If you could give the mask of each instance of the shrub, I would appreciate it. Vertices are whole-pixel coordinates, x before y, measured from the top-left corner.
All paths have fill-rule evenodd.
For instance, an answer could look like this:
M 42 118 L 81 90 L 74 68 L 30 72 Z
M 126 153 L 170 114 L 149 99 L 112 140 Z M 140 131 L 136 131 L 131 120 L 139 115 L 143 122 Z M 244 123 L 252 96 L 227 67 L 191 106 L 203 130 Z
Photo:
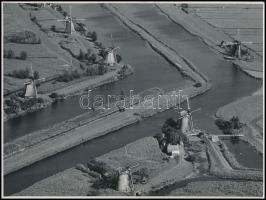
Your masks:
M 91 34 L 91 32 L 87 32 L 86 36 L 91 38 L 91 39 L 94 43 L 97 39 L 97 34 L 94 30 Z
M 20 31 L 22 32 L 17 32 L 13 34 L 6 36 L 5 35 L 5 39 L 9 41 L 9 42 L 25 44 L 38 44 L 39 40 L 34 32 L 30 31 Z
M 57 26 L 53 25 L 52 24 L 51 29 L 53 32 L 56 32 L 56 27 Z
M 107 71 L 107 67 L 103 64 L 102 63 L 98 65 L 98 74 L 101 75 L 105 74 Z
M 80 78 L 81 75 L 79 74 L 77 70 L 73 70 L 75 71 L 66 71 L 57 78 L 57 81 L 62 82 L 68 82 L 73 80 L 74 79 Z
M 34 79 L 36 79 L 34 80 L 39 79 L 40 75 L 39 77 L 39 72 L 38 71 L 34 71 L 33 76 Z
M 84 68 L 83 64 L 80 64 L 80 69 L 85 70 L 85 66 Z
M 64 72 L 64 73 L 60 75 L 57 79 L 57 81 L 62 82 L 68 82 L 72 80 L 73 80 L 73 78 L 69 72 L 67 71 Z
M 22 102 L 21 103 L 20 106 L 21 104 L 21 109 L 24 110 L 25 110 L 29 109 L 33 106 L 38 102 L 37 98 L 32 98 L 28 99 L 24 99 L 26 100 Z
M 78 56 L 78 60 L 83 61 L 84 59 L 84 53 L 81 49 L 80 52 Z
M 90 56 L 89 57 L 88 62 L 91 63 L 96 63 L 96 59 L 97 59 L 95 54 L 94 53 Z
M 57 8 L 57 9 L 60 13 L 62 10 L 62 6 L 58 5 Z
M 43 104 L 44 103 L 44 99 L 40 97 L 37 98 L 37 103 Z
M 55 98 L 56 99 L 60 96 L 56 93 L 54 92 L 49 95 L 50 98 Z
M 20 54 L 20 59 L 25 60 L 27 59 L 27 52 L 25 51 L 21 51 Z
M 173 118 L 168 118 L 165 122 L 163 126 L 162 127 L 162 131 L 163 133 L 167 133 L 169 128 L 176 128 L 177 124 Z
M 71 72 L 71 74 L 74 80 L 75 79 L 80 78 L 80 75 L 77 70 L 75 70 Z
M 186 3 L 182 3 L 181 5 L 181 9 L 186 13 L 188 13 L 188 4 Z
M 31 16 L 30 19 L 31 21 L 35 22 L 37 20 L 36 16 Z
M 148 168 L 144 167 L 146 168 L 142 168 L 137 171 L 133 172 L 132 175 L 134 178 L 134 182 L 135 184 L 142 183 L 142 182 L 144 179 L 148 179 L 149 177 L 149 175 Z
M 85 59 L 88 60 L 90 59 L 91 50 L 89 49 L 88 49 L 86 54 L 85 55 Z
M 13 70 L 13 72 L 8 74 L 9 76 L 22 79 L 25 79 L 30 77 L 30 72 L 28 68 L 24 69 L 26 70 L 20 69 L 22 70 Z
M 94 30 L 91 35 L 92 40 L 93 42 L 97 40 L 97 34 Z
M 89 76 L 93 76 L 97 75 L 97 72 L 95 68 L 91 66 L 89 66 L 86 70 L 86 75 Z
M 82 164 L 77 164 L 76 167 L 76 169 L 80 170 L 81 172 L 88 173 L 89 171 L 87 167 L 86 167 Z
M 11 49 L 7 51 L 7 53 L 6 58 L 11 59 L 11 58 L 15 58 L 15 53 L 14 55 L 13 49 L 12 51 Z
M 171 131 L 169 131 L 166 135 L 166 140 L 168 144 L 177 145 L 175 144 L 180 144 L 181 139 L 180 134 L 176 134 L 178 133 L 174 130 L 172 128 Z

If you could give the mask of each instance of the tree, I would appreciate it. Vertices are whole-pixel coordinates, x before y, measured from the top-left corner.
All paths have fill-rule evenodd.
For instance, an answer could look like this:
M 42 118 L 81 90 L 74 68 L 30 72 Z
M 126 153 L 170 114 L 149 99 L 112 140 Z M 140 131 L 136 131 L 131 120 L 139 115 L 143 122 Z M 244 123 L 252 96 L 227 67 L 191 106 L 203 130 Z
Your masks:
M 163 133 L 167 133 L 168 131 L 168 129 L 173 128 L 177 129 L 176 128 L 177 123 L 172 119 L 174 118 L 168 118 L 165 122 L 163 126 L 162 127 L 162 131 Z
M 102 63 L 98 65 L 98 71 L 99 75 L 104 75 L 102 74 L 106 73 L 106 69 L 104 64 Z
M 91 51 L 92 50 L 88 49 L 86 54 L 85 55 L 85 59 L 89 61 L 90 57 Z
M 39 77 L 39 72 L 38 71 L 34 71 L 33 76 L 34 79 L 36 79 L 34 80 L 39 79 L 40 75 Z
M 52 93 L 48 96 L 51 98 L 57 99 L 59 97 L 58 93 L 53 92 L 54 93 Z
M 15 57 L 13 50 L 11 50 L 11 49 L 7 51 L 7 58 L 10 59 Z
M 80 68 L 83 70 L 85 70 L 84 66 L 82 65 L 84 64 L 80 64 Z
M 56 27 L 57 26 L 53 25 L 52 24 L 51 29 L 54 33 L 56 31 Z
M 94 30 L 91 35 L 92 40 L 93 42 L 97 40 L 97 34 Z
M 21 51 L 20 54 L 20 59 L 25 60 L 27 59 L 27 52 L 25 51 Z
M 179 144 L 180 144 L 181 138 L 179 134 L 177 134 L 177 132 L 173 129 L 172 129 L 167 133 L 169 134 L 166 134 L 167 143 L 174 145 Z
M 81 61 L 85 60 L 84 59 L 84 53 L 80 48 L 80 54 L 79 52 L 78 59 Z

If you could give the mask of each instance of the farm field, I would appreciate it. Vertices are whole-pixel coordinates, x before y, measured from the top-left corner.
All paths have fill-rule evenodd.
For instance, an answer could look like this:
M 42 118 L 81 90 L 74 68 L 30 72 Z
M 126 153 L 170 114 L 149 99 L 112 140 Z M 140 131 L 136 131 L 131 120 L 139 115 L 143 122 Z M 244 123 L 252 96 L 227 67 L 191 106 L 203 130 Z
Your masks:
M 263 54 L 263 7 L 262 5 L 230 4 L 214 4 L 212 5 L 208 4 L 189 4 L 190 12 L 191 12 L 198 16 L 214 27 L 215 29 L 223 31 L 231 37 L 238 40 L 243 41 L 250 41 L 254 43 L 246 46 L 255 51 L 258 55 L 262 56 Z

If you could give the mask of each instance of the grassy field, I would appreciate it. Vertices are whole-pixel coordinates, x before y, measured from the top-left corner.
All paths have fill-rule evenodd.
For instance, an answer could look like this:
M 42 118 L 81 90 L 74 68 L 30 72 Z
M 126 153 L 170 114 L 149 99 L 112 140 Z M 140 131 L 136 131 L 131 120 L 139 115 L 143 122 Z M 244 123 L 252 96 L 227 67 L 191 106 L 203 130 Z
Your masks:
M 246 45 L 252 49 L 256 52 L 261 56 L 263 55 L 263 9 L 263 4 L 190 4 L 189 7 L 190 12 L 194 13 L 217 29 L 224 31 L 225 33 L 229 35 L 233 38 L 238 39 L 242 41 L 251 41 L 254 43 Z M 239 34 L 237 33 L 239 28 Z
M 172 191 L 167 195 L 172 196 L 177 196 L 175 195 L 182 196 L 262 196 L 263 186 L 262 182 L 246 181 L 245 182 L 239 181 L 203 181 L 205 182 L 200 181 L 198 182 L 194 182 L 190 183 L 184 187 L 179 188 Z
M 4 44 L 4 51 L 13 50 L 15 57 L 19 57 L 20 53 L 24 50 L 27 54 L 27 58 L 23 60 L 15 58 L 10 59 L 4 58 L 4 91 L 7 92 L 23 88 L 25 80 L 7 76 L 7 74 L 15 70 L 30 68 L 30 64 L 32 63 L 33 69 L 39 72 L 41 78 L 47 78 L 60 74 L 65 70 L 70 69 L 66 66 L 62 66 L 67 64 L 71 65 L 71 57 L 79 54 L 80 48 L 85 54 L 89 48 L 91 49 L 91 53 L 95 53 L 97 56 L 98 50 L 95 49 L 94 44 L 78 36 L 68 37 L 67 39 L 62 33 L 56 33 L 51 31 L 51 26 L 55 25 L 57 30 L 64 31 L 65 26 L 65 22 L 59 22 L 54 19 L 64 19 L 64 17 L 59 12 L 49 8 L 39 8 L 38 10 L 34 10 L 32 6 L 28 6 L 16 4 L 4 4 L 4 37 L 21 32 L 29 31 L 35 34 L 37 38 L 40 38 L 42 44 L 22 44 L 11 42 L 6 40 Z M 72 69 L 76 69 L 80 70 L 80 63 L 81 62 L 74 58 L 72 60 Z M 31 21 L 30 17 L 35 17 L 39 27 L 35 22 Z M 67 48 L 63 49 L 60 42 L 63 42 Z
M 11 49 L 17 57 L 21 51 L 26 51 L 28 57 L 26 60 L 12 59 L 4 59 L 4 75 L 16 69 L 24 69 L 27 67 L 29 68 L 31 62 L 33 65 L 33 69 L 39 72 L 41 77 L 48 77 L 58 73 L 64 69 L 60 65 L 68 63 L 67 57 L 69 57 L 58 45 L 54 44 L 46 34 L 40 30 L 38 26 L 31 21 L 29 15 L 27 11 L 22 9 L 18 4 L 10 4 L 6 3 L 8 4 L 4 4 L 4 36 L 8 36 L 12 33 L 27 31 L 31 31 L 41 39 L 41 44 L 22 44 L 6 42 L 4 44 L 4 49 L 8 50 Z M 20 84 L 26 80 L 18 80 L 15 78 L 7 77 L 9 78 L 4 78 L 4 91 L 10 91 L 24 87 Z

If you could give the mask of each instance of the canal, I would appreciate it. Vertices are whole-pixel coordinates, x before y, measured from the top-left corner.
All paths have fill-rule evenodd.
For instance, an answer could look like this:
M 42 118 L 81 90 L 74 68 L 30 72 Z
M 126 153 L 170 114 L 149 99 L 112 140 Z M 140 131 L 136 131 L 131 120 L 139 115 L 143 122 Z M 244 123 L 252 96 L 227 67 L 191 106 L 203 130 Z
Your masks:
M 212 80 L 213 87 L 210 91 L 197 97 L 192 100 L 192 109 L 201 108 L 201 112 L 195 112 L 193 117 L 195 126 L 215 134 L 219 132 L 214 123 L 213 116 L 219 107 L 222 106 L 239 98 L 250 94 L 260 87 L 261 82 L 251 78 L 213 52 L 201 41 L 196 37 L 190 34 L 181 27 L 170 21 L 151 5 L 126 5 L 131 6 L 130 11 L 134 18 L 157 37 L 161 38 L 166 44 L 180 52 L 193 62 L 198 68 Z M 129 30 L 107 10 L 103 8 L 98 4 L 94 5 L 76 5 L 72 7 L 73 16 L 84 17 L 88 18 L 86 25 L 97 32 L 99 41 L 110 44 L 110 35 L 113 35 L 115 45 L 120 46 L 119 54 L 121 54 L 124 61 L 129 63 L 134 67 L 135 73 L 123 80 L 98 88 L 95 92 L 102 94 L 120 94 L 122 88 L 124 90 L 134 89 L 136 93 L 155 86 L 168 90 L 187 83 L 187 80 L 177 73 L 177 70 L 151 49 L 148 44 L 134 33 Z M 172 109 L 158 114 L 139 123 L 122 129 L 104 136 L 100 137 L 41 161 L 33 165 L 8 175 L 4 179 L 5 186 L 4 191 L 6 196 L 24 189 L 25 188 L 40 180 L 65 169 L 72 167 L 78 163 L 85 163 L 90 159 L 98 156 L 118 148 L 145 136 L 151 136 L 159 132 L 164 121 L 170 117 L 175 117 L 176 114 Z M 55 107 L 52 106 L 45 110 L 28 115 L 22 118 L 9 121 L 5 124 L 5 134 L 10 140 L 33 131 L 67 119 L 83 112 L 85 112 L 79 108 L 78 97 L 74 97 Z M 251 156 L 249 162 L 244 164 L 248 165 L 258 158 Z

